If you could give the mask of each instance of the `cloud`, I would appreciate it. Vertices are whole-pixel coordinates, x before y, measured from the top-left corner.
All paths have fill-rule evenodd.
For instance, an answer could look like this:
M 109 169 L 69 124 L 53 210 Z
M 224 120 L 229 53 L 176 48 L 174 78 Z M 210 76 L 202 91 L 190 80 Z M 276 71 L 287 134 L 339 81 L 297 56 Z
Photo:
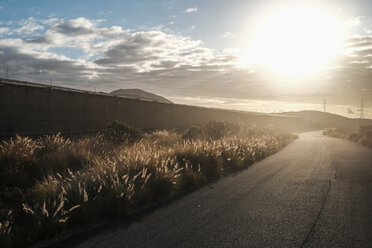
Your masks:
M 364 57 L 372 57 L 372 48 L 367 48 L 369 49 L 364 49 L 356 51 L 354 51 L 354 53 L 352 54 Z
M 0 27 L 0 36 L 4 34 L 10 33 L 10 31 L 11 33 L 10 28 L 4 27 Z
M 226 32 L 219 37 L 224 38 L 232 37 L 233 35 L 234 34 L 230 32 Z
M 90 90 L 93 84 L 100 90 L 110 91 L 116 88 L 135 87 L 170 95 L 179 94 L 192 96 L 196 95 L 253 98 L 275 96 L 283 84 L 273 73 L 263 66 L 253 64 L 246 68 L 239 67 L 240 56 L 244 52 L 236 48 L 231 48 L 219 50 L 206 47 L 203 42 L 178 33 L 175 34 L 158 27 L 141 31 L 125 30 L 120 26 L 110 26 L 101 20 L 95 20 L 82 17 L 68 20 L 53 18 L 42 20 L 29 18 L 17 23 L 16 28 L 0 27 L 0 68 L 10 67 L 12 78 L 47 83 L 52 76 L 54 84 L 70 86 Z M 372 54 L 371 37 L 366 35 L 351 38 L 345 41 L 347 52 L 336 58 L 331 66 L 324 68 L 319 74 L 304 80 L 298 90 L 300 92 L 320 92 L 315 86 L 320 84 L 322 91 L 329 92 L 342 98 L 347 94 L 356 94 L 362 89 L 372 90 Z M 32 28 L 30 32 L 20 32 L 19 30 L 28 25 Z M 227 32 L 222 36 L 230 37 L 231 33 Z M 289 92 L 293 89 L 285 89 Z
M 357 37 L 353 37 L 345 41 L 346 45 L 345 47 L 349 50 L 350 57 L 351 56 L 358 56 L 365 57 L 372 56 L 372 37 L 370 36 L 359 36 Z
M 153 60 L 157 58 L 155 49 L 149 49 L 149 47 L 154 48 L 161 45 L 162 41 L 160 40 L 156 42 L 153 38 L 153 34 L 157 33 L 138 33 L 127 35 L 121 43 L 111 48 L 104 53 L 105 58 L 94 61 L 98 64 L 109 64 L 114 65 L 133 64 L 138 63 L 142 61 Z
M 57 18 L 51 18 L 49 19 L 41 20 L 40 22 L 45 25 L 54 25 L 58 23 L 59 21 L 59 19 Z
M 372 37 L 370 36 L 356 36 L 358 37 L 353 37 L 345 40 L 345 44 L 346 43 L 348 47 L 357 47 L 364 46 L 364 44 L 371 44 L 372 42 Z
M 188 29 L 189 32 L 191 32 L 195 30 L 196 28 L 196 26 L 195 25 L 191 25 Z
M 350 18 L 349 19 L 346 23 L 348 26 L 356 26 L 360 25 L 360 23 L 366 18 L 363 16 L 358 16 Z
M 23 40 L 27 43 L 36 44 L 52 44 L 53 42 L 52 40 L 45 36 L 34 36 L 36 37 L 28 38 L 29 39 L 25 39 Z
M 66 20 L 55 21 L 55 18 L 48 20 L 52 23 L 56 23 L 52 26 L 51 31 L 67 36 L 74 37 L 78 37 L 78 36 L 86 38 L 87 36 L 91 38 L 113 38 L 116 36 L 121 35 L 125 33 L 121 26 L 112 26 L 108 28 L 100 28 L 96 26 L 104 21 L 100 19 L 98 20 L 90 20 L 81 16 L 80 18 L 73 19 L 65 21 Z
M 1 66 L 9 66 L 16 78 L 42 82 L 53 76 L 55 83 L 65 84 L 76 84 L 76 87 L 83 88 L 91 83 L 98 84 L 104 84 L 106 88 L 117 87 L 120 83 L 144 85 L 151 87 L 162 84 L 162 85 L 173 84 L 175 90 L 195 84 L 194 74 L 198 82 L 207 76 L 213 78 L 210 74 L 228 70 L 235 61 L 235 57 L 202 46 L 201 41 L 180 35 L 168 34 L 158 29 L 138 32 L 123 29 L 119 26 L 99 27 L 101 22 L 81 17 L 69 20 L 65 20 L 53 18 L 46 20 L 38 21 L 30 18 L 29 22 L 37 25 L 44 24 L 45 29 L 41 34 L 37 28 L 31 33 L 25 34 L 18 38 L 0 38 Z M 64 55 L 68 49 L 77 49 L 82 55 L 77 58 Z M 185 85 L 174 85 L 173 80 L 185 82 Z M 58 47 L 59 53 L 55 52 Z
M 336 95 L 340 97 L 344 96 L 344 102 L 347 99 L 354 99 L 353 105 L 360 100 L 362 89 L 366 89 L 365 95 L 367 99 L 372 99 L 372 84 L 370 80 L 372 77 L 372 51 L 371 36 L 358 36 L 346 40 L 347 53 L 339 55 L 332 63 L 332 66 L 324 71 L 324 76 L 327 76 L 327 84 L 324 88 L 324 92 L 332 92 L 332 95 Z
M 21 35 L 26 35 L 34 33 L 36 31 L 43 30 L 44 28 L 45 27 L 37 23 L 36 19 L 32 17 L 29 18 L 24 20 L 19 21 L 18 24 L 22 26 L 21 27 L 14 30 L 14 32 L 15 32 Z
M 94 24 L 91 20 L 81 17 L 76 19 L 65 21 L 63 21 L 55 25 L 53 28 L 56 32 L 61 33 L 66 35 L 75 36 L 93 34 L 95 29 L 95 22 Z
M 34 52 L 27 52 L 14 47 L 5 47 L 0 44 L 0 67 L 8 67 L 11 73 L 11 77 L 15 78 L 31 80 L 36 78 L 37 80 L 44 81 L 48 78 L 53 77 L 59 78 L 59 80 L 64 79 L 66 82 L 70 80 L 76 80 L 81 81 L 81 79 L 89 77 L 89 72 L 86 71 L 86 66 L 75 61 L 70 60 L 62 56 L 57 56 L 50 54 L 42 54 Z
M 219 55 L 213 50 L 201 47 L 200 41 L 191 40 L 190 38 L 167 34 L 161 31 L 150 31 L 146 32 L 135 32 L 126 34 L 119 43 L 104 52 L 104 57 L 94 61 L 97 65 L 114 67 L 129 66 L 138 72 L 148 72 L 157 71 L 161 69 L 166 70 L 170 70 L 181 67 L 192 67 L 205 66 L 205 64 L 211 63 L 215 64 Z M 218 63 L 224 64 L 226 61 L 219 60 Z
M 185 13 L 189 13 L 196 12 L 198 11 L 197 7 L 193 7 L 191 8 L 187 8 L 185 11 Z
M 36 15 L 40 15 L 40 12 L 38 7 L 33 7 L 29 10 L 32 12 Z

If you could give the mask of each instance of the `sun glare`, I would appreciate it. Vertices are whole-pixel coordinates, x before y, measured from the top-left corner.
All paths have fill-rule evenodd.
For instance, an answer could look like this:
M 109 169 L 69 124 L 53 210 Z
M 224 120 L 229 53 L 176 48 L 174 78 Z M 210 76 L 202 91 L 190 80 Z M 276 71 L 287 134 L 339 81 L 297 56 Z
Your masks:
M 262 22 L 258 24 L 250 50 L 250 54 L 256 63 L 265 65 L 279 73 L 285 76 L 298 76 L 305 75 L 320 68 L 341 49 L 343 36 L 342 24 L 337 18 L 325 10 L 308 7 L 288 7 L 275 10 L 262 16 Z

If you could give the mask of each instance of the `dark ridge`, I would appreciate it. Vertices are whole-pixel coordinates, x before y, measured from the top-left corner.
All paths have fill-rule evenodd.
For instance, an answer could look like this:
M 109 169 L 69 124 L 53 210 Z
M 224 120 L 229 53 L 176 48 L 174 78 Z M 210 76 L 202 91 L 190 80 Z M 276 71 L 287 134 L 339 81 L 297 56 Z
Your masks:
M 163 97 L 146 91 L 139 89 L 117 89 L 119 90 L 115 90 L 110 93 L 112 95 L 127 97 L 143 99 L 152 101 L 156 102 L 165 103 L 170 103 L 168 104 L 174 103 Z

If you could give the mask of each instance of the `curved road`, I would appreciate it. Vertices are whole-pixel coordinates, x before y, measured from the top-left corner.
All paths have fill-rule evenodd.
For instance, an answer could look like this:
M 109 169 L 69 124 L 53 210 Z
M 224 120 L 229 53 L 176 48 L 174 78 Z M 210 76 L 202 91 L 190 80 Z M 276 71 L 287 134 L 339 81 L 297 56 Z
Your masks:
M 345 140 L 326 137 L 319 132 L 301 133 L 298 139 L 273 156 L 253 165 L 248 169 L 234 176 L 230 176 L 181 198 L 157 210 L 138 221 L 129 225 L 124 223 L 114 225 L 101 231 L 74 237 L 55 245 L 59 247 L 154 247 L 354 247 L 372 247 L 372 149 Z

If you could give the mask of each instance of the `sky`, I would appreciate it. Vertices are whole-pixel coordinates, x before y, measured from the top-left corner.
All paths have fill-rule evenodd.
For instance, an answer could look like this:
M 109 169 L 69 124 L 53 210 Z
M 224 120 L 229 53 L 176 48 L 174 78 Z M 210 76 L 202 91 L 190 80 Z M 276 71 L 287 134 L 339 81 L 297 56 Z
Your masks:
M 299 1 L 252 0 L 248 1 L 226 0 L 183 1 L 179 0 L 146 0 L 128 1 L 110 0 L 58 1 L 0 0 L 0 77 L 6 77 L 7 69 L 9 78 L 49 84 L 51 79 L 54 85 L 107 92 L 120 88 L 139 88 L 171 98 L 175 102 L 205 106 L 226 107 L 232 100 L 239 108 L 252 109 L 248 105 L 257 101 L 267 101 L 279 111 L 278 103 L 283 102 L 287 106 L 318 106 L 325 98 L 327 103 L 345 107 L 342 111 L 356 115 L 362 98 L 367 106 L 372 104 L 372 14 L 372 2 L 367 0 Z

